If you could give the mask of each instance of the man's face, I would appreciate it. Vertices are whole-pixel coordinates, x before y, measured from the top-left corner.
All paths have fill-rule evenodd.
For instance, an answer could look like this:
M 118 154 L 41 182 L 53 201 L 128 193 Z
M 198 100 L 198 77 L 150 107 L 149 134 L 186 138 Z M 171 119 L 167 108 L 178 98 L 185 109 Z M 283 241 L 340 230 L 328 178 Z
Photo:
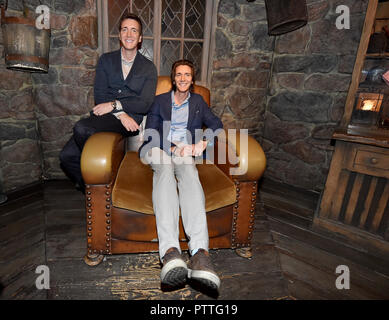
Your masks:
M 121 29 L 119 34 L 119 38 L 123 47 L 128 50 L 132 50 L 137 49 L 138 45 L 142 40 L 142 36 L 140 34 L 140 27 L 139 23 L 135 20 L 131 19 L 127 19 L 123 21 L 121 25 Z
M 180 65 L 176 68 L 175 73 L 175 82 L 177 90 L 178 91 L 183 93 L 188 92 L 192 83 L 192 68 L 186 65 Z

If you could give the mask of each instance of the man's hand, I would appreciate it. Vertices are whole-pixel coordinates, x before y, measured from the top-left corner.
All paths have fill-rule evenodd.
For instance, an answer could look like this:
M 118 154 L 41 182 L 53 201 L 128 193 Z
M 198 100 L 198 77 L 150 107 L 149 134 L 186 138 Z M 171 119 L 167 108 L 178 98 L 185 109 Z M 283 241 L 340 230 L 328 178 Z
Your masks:
M 113 110 L 112 103 L 110 102 L 105 102 L 107 103 L 102 103 L 97 105 L 92 109 L 94 114 L 97 116 L 101 116 L 105 114 L 109 113 Z
M 174 155 L 178 157 L 182 157 L 191 156 L 192 154 L 193 145 L 180 144 L 180 145 L 172 147 L 171 150 L 174 154 Z
M 200 156 L 206 148 L 207 144 L 207 141 L 200 140 L 199 142 L 193 145 L 192 146 L 192 155 L 195 156 Z
M 127 114 L 125 113 L 124 113 L 119 116 L 120 121 L 127 131 L 129 131 L 133 132 L 139 130 L 139 126 L 135 120 Z

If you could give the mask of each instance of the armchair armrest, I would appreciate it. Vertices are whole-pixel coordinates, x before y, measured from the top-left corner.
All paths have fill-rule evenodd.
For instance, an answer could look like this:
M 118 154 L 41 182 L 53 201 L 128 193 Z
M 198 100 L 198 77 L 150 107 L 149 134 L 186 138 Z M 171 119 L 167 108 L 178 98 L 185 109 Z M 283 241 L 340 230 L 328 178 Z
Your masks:
M 114 181 L 120 164 L 124 156 L 124 140 L 123 136 L 117 133 L 109 132 L 101 132 L 93 135 L 88 139 L 83 149 L 81 156 L 81 171 L 85 184 L 92 184 L 96 185 L 105 184 L 109 184 Z
M 226 129 L 223 134 L 219 135 L 215 147 L 215 163 L 219 168 L 233 179 L 241 181 L 257 181 L 262 176 L 266 166 L 266 156 L 260 144 L 252 137 L 237 130 L 235 135 L 229 136 Z M 224 153 L 226 156 L 219 157 L 219 155 Z

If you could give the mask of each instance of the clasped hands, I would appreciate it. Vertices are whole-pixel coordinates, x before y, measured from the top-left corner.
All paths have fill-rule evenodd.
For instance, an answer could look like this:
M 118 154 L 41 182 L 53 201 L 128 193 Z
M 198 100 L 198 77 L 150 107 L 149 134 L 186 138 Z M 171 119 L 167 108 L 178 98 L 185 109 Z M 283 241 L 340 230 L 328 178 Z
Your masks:
M 191 156 L 200 156 L 206 148 L 208 142 L 206 141 L 200 140 L 198 143 L 190 145 L 184 144 L 178 145 L 171 148 L 172 153 L 176 156 L 182 157 Z
M 125 129 L 132 132 L 139 130 L 139 126 L 134 119 L 127 114 L 128 113 L 122 112 L 118 117 Z M 105 114 L 110 113 L 113 109 L 112 103 L 110 102 L 105 102 L 107 103 L 102 103 L 97 105 L 92 109 L 93 113 L 97 116 L 101 116 Z

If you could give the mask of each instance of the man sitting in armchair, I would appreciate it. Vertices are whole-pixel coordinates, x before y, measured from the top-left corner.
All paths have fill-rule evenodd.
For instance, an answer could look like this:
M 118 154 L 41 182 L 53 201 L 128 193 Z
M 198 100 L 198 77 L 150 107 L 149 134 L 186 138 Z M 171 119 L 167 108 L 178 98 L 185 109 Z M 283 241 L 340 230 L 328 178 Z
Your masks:
M 140 155 L 151 167 L 153 171 L 153 186 L 152 197 L 159 243 L 159 252 L 163 267 L 161 273 L 161 282 L 171 286 L 178 286 L 183 285 L 188 277 L 213 290 L 217 290 L 220 285 L 220 280 L 213 268 L 209 256 L 208 250 L 209 240 L 205 206 L 205 197 L 193 156 L 200 156 L 206 148 L 208 141 L 201 140 L 197 141 L 195 131 L 201 129 L 204 124 L 214 131 L 223 127 L 221 120 L 213 113 L 201 96 L 192 91 L 195 79 L 195 71 L 193 63 L 187 60 L 179 60 L 173 64 L 171 75 L 172 91 L 157 96 L 147 117 L 145 136 L 149 136 L 147 131 L 154 130 L 153 138 L 158 135 L 159 139 L 148 139 L 139 150 Z M 179 219 L 180 209 L 185 232 L 189 240 L 188 244 L 191 257 L 188 267 L 182 258 L 179 240 Z M 164 122 L 170 123 L 170 129 L 166 132 Z

